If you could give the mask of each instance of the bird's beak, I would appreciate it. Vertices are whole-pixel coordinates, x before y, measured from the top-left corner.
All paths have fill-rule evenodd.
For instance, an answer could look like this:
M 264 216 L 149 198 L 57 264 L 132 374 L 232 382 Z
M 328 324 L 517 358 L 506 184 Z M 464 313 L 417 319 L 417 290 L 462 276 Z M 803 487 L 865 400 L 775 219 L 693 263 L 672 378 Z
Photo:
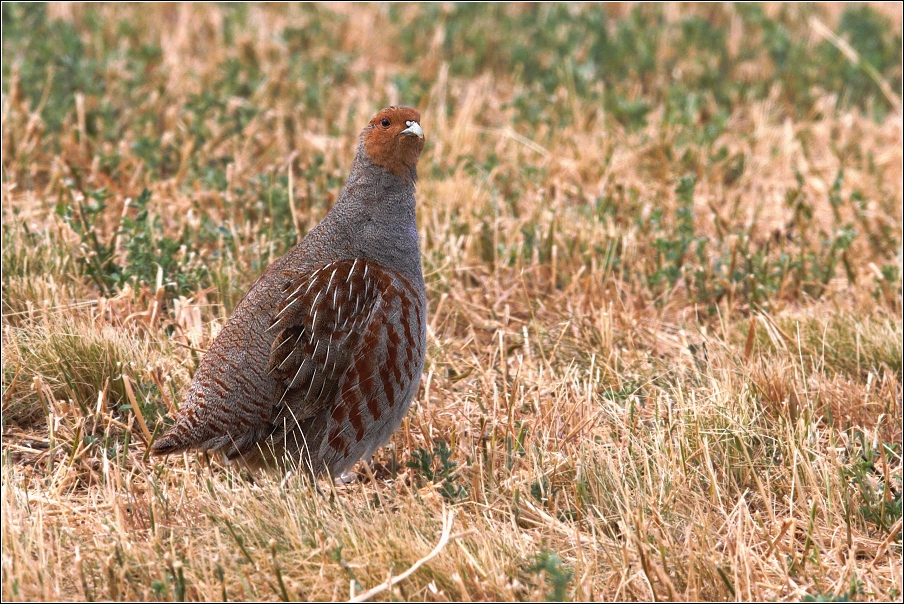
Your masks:
M 400 133 L 408 136 L 415 136 L 422 139 L 424 138 L 424 133 L 421 127 L 418 122 L 414 121 L 406 121 L 407 128 Z

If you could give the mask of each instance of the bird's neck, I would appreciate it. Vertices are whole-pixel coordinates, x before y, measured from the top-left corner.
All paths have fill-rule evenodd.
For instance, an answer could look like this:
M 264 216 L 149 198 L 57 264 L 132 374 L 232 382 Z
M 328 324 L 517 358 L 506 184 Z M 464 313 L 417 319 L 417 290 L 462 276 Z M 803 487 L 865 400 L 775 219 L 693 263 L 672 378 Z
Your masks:
M 400 175 L 395 172 L 373 162 L 368 155 L 363 141 L 360 141 L 356 151 L 347 186 L 361 182 L 373 182 L 380 181 L 386 185 L 401 188 L 411 187 L 412 191 L 417 179 L 417 173 L 416 166 L 411 166 Z
M 347 251 L 354 257 L 365 257 L 387 266 L 396 268 L 417 281 L 422 281 L 419 241 L 415 211 L 415 189 L 416 173 L 413 169 L 411 178 L 401 178 L 361 158 L 361 147 L 353 165 L 349 179 L 325 221 L 332 228 L 346 230 L 344 240 L 352 242 L 352 249 Z

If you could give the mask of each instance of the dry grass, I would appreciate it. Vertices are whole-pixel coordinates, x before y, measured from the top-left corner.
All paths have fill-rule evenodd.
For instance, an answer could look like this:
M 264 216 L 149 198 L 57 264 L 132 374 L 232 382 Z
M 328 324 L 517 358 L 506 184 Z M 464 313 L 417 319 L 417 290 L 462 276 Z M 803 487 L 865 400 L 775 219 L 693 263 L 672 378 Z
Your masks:
M 2 595 L 4 600 L 198 600 L 347 599 L 399 576 L 448 538 L 438 554 L 374 599 L 441 600 L 639 599 L 704 600 L 897 599 L 902 598 L 902 126 L 900 92 L 901 9 L 824 6 L 608 6 L 604 23 L 600 7 L 254 6 L 232 9 L 211 5 L 95 6 L 61 3 L 37 13 L 4 3 L 3 84 L 3 300 Z M 252 475 L 193 456 L 148 460 L 145 443 L 160 432 L 204 351 L 257 274 L 323 216 L 344 181 L 359 128 L 377 108 L 395 102 L 418 104 L 428 138 L 417 192 L 429 304 L 429 349 L 422 387 L 402 428 L 354 485 L 310 484 L 300 476 Z M 873 67 L 858 66 L 823 37 L 814 21 L 835 32 Z

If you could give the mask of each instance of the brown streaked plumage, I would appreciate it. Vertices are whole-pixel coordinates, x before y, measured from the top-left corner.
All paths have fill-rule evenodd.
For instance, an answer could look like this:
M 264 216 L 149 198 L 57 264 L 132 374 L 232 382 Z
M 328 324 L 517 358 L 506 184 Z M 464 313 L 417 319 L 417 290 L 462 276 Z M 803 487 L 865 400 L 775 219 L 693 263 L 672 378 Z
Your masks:
M 426 346 L 426 301 L 415 216 L 416 164 L 424 144 L 418 111 L 405 107 L 390 107 L 379 112 L 362 131 L 349 179 L 332 210 L 297 246 L 271 265 L 245 295 L 203 359 L 185 395 L 174 426 L 153 444 L 152 453 L 162 455 L 190 449 L 211 450 L 253 466 L 298 464 L 316 474 L 326 471 L 338 475 L 385 443 L 401 423 L 419 384 Z

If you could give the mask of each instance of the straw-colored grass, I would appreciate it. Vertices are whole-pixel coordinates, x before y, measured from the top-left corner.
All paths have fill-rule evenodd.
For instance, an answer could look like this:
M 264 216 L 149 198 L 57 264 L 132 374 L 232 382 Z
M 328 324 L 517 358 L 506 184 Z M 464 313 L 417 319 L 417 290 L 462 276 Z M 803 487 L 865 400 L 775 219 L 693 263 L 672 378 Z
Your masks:
M 901 12 L 896 5 L 637 6 L 261 5 L 60 5 L 38 9 L 4 3 L 3 81 L 2 596 L 6 600 L 338 600 L 364 596 L 379 600 L 777 600 L 902 598 L 902 215 Z M 360 128 L 378 108 L 393 103 L 417 104 L 429 142 L 419 166 L 418 217 L 429 303 L 428 355 L 421 388 L 401 429 L 352 484 L 311 483 L 305 476 L 249 473 L 197 455 L 148 459 L 145 444 L 163 430 L 203 353 L 253 279 L 322 217 L 342 186 Z

